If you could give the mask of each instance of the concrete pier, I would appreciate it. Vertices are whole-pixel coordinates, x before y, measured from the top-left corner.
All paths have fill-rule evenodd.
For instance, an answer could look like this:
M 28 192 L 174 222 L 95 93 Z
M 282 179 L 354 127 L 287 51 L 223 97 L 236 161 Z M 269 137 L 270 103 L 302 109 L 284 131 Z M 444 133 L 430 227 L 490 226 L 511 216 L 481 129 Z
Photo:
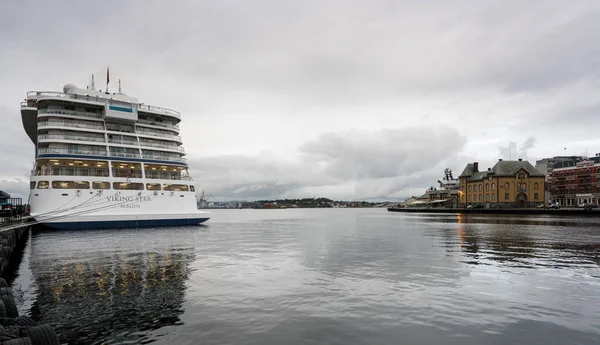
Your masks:
M 392 212 L 415 213 L 452 213 L 475 214 L 493 214 L 516 215 L 545 215 L 568 216 L 600 216 L 600 209 L 586 210 L 582 208 L 564 208 L 559 209 L 539 208 L 458 208 L 401 208 L 391 207 L 386 210 Z

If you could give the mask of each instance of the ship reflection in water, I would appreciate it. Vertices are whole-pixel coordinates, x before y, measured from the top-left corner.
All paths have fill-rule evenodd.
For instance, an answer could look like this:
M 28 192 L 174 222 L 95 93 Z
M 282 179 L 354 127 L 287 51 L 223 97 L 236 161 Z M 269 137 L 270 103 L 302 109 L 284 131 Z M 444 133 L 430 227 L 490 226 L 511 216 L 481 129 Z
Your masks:
M 194 257 L 194 249 L 190 245 L 189 230 L 170 229 L 170 236 L 179 236 L 179 243 L 169 242 L 169 247 L 161 245 L 160 240 L 167 236 L 160 230 L 145 230 L 156 233 L 156 237 L 145 234 L 143 239 L 154 238 L 154 242 L 132 244 L 141 239 L 137 234 L 140 230 L 89 231 L 77 233 L 69 232 L 42 233 L 32 236 L 30 265 L 34 280 L 35 298 L 30 309 L 32 317 L 43 322 L 53 323 L 62 343 L 82 344 L 93 343 L 101 339 L 110 344 L 130 341 L 147 343 L 153 336 L 151 331 L 163 328 L 162 335 L 169 332 L 164 327 L 182 324 L 179 317 L 183 312 L 182 306 L 186 288 L 185 284 L 190 272 L 188 266 Z
M 199 344 L 440 344 L 449 345 L 510 344 L 546 345 L 597 344 L 600 337 L 600 261 L 599 219 L 540 216 L 520 217 L 501 215 L 414 214 L 391 213 L 383 209 L 282 209 L 278 210 L 216 210 L 210 224 L 205 227 L 36 233 L 26 248 L 14 285 L 21 311 L 56 326 L 62 344 Z

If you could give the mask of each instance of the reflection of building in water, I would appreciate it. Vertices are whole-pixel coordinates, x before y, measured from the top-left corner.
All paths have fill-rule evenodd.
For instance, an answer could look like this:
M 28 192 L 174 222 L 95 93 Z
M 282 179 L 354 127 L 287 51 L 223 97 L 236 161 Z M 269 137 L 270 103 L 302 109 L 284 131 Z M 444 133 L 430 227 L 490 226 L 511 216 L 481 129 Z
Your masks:
M 194 258 L 193 249 L 165 249 L 161 251 L 157 251 L 109 254 L 105 256 L 87 257 L 69 256 L 63 252 L 45 260 L 37 260 L 31 267 L 37 287 L 36 300 L 32 309 L 32 316 L 48 323 L 55 325 L 61 341 L 72 341 L 89 338 L 89 343 L 95 343 L 103 339 L 116 341 L 135 340 L 143 336 L 143 332 L 180 323 L 179 317 L 183 312 L 182 307 L 187 280 L 190 272 L 188 265 Z M 134 332 L 142 332 L 138 335 Z

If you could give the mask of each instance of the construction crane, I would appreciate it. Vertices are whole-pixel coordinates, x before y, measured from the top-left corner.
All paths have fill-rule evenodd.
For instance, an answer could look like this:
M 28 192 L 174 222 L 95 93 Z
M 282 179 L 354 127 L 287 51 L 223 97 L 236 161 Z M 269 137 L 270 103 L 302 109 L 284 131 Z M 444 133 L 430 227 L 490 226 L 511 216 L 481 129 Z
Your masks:
M 198 208 L 205 208 L 207 205 L 208 201 L 210 198 L 214 198 L 215 197 L 211 194 L 206 195 L 204 191 L 205 190 L 203 190 L 199 199 L 198 200 Z

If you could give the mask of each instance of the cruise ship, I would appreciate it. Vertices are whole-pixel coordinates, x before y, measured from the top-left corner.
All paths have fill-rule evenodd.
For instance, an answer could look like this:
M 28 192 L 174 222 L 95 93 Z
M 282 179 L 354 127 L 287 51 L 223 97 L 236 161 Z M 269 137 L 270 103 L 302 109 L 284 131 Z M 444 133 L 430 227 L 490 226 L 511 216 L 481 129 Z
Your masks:
M 62 92 L 31 91 L 20 107 L 24 129 L 35 146 L 35 161 L 31 174 L 29 203 L 31 216 L 38 222 L 53 228 L 79 229 L 189 225 L 201 223 L 209 219 L 209 213 L 197 210 L 195 187 L 184 156 L 186 155 L 179 132 L 180 113 L 173 110 L 140 103 L 138 99 L 122 93 L 119 80 L 119 92 L 115 93 L 95 89 L 92 76 L 92 84 L 83 89 L 71 84 L 65 85 Z

